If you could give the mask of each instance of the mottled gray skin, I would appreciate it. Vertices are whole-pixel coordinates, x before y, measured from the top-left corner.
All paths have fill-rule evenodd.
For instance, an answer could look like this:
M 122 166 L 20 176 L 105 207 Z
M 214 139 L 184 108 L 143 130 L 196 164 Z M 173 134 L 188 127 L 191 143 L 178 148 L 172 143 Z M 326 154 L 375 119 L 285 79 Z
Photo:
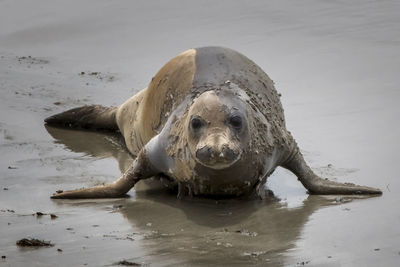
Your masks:
M 85 189 L 73 190 L 53 195 L 52 198 L 83 198 L 120 197 L 130 190 L 138 180 L 161 175 L 168 184 L 179 184 L 179 194 L 218 196 L 237 196 L 257 192 L 262 198 L 263 187 L 269 175 L 279 166 L 291 170 L 311 194 L 382 194 L 379 189 L 329 181 L 316 176 L 305 162 L 294 139 L 286 129 L 283 111 L 279 97 L 272 81 L 263 70 L 246 57 L 235 51 L 219 47 L 206 47 L 187 51 L 169 62 L 154 78 L 148 88 L 138 94 L 118 108 L 84 107 L 64 112 L 46 119 L 47 124 L 66 125 L 97 129 L 119 129 L 123 135 L 130 151 L 138 156 L 130 169 L 119 179 L 112 184 Z M 177 77 L 186 85 L 181 87 Z

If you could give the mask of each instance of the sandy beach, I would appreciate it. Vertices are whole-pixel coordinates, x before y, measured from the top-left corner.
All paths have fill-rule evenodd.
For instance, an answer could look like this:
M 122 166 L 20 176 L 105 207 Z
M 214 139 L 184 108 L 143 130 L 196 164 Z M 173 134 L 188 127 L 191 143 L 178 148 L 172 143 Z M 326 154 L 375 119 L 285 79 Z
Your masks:
M 122 266 L 130 263 L 134 266 L 398 266 L 400 259 L 400 179 L 396 170 L 399 163 L 400 109 L 400 3 L 396 1 L 253 1 L 126 1 L 0 0 L 0 266 Z M 43 120 L 47 117 L 70 108 L 89 104 L 118 105 L 148 85 L 154 75 L 169 59 L 190 48 L 215 45 L 228 47 L 243 53 L 261 67 L 274 81 L 284 107 L 287 126 L 297 141 L 307 161 L 319 175 L 341 182 L 350 182 L 380 188 L 384 193 L 381 197 L 364 198 L 333 196 L 310 196 L 293 174 L 279 167 L 269 179 L 266 186 L 276 195 L 264 200 L 236 199 L 215 200 L 201 198 L 181 199 L 151 183 L 141 183 L 129 192 L 130 198 L 102 200 L 50 200 L 51 194 L 57 190 L 80 188 L 113 181 L 133 162 L 118 135 L 45 127 Z M 24 238 L 34 238 L 50 242 L 54 246 L 34 248 L 16 246 L 16 242 Z

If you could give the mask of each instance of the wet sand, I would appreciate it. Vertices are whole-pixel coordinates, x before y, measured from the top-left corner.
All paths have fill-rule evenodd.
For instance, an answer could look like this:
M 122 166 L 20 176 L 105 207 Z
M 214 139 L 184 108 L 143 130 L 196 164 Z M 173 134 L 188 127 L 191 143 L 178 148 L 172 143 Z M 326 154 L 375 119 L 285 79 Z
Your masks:
M 400 261 L 400 209 L 400 182 L 397 171 L 400 129 L 398 122 L 400 116 L 398 71 L 400 67 L 400 5 L 395 1 L 307 2 L 223 1 L 84 1 L 21 1 L 1 0 L 0 5 L 0 254 L 0 266 L 112 266 L 123 260 L 151 266 L 397 266 Z M 177 199 L 175 195 L 144 183 L 129 192 L 131 198 L 87 201 L 50 200 L 49 196 L 57 190 L 84 187 L 112 181 L 133 161 L 115 135 L 43 127 L 43 118 L 66 109 L 87 104 L 117 105 L 147 85 L 158 69 L 171 58 L 186 49 L 206 45 L 221 45 L 240 51 L 261 66 L 275 82 L 277 90 L 281 93 L 288 129 L 292 132 L 310 165 L 321 175 L 332 179 L 382 188 L 383 196 L 368 199 L 310 196 L 292 174 L 280 168 L 268 179 L 267 187 L 277 196 L 263 200 L 248 200 Z M 51 242 L 55 247 L 29 248 L 16 246 L 17 240 L 30 237 Z

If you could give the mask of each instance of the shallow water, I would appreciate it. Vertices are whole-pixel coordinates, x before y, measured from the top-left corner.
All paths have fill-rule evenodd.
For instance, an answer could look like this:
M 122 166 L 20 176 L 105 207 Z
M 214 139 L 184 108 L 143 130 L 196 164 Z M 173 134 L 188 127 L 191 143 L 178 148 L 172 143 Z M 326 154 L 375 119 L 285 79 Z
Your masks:
M 397 266 L 400 261 L 400 211 L 397 207 L 400 199 L 400 184 L 397 171 L 400 129 L 398 119 L 400 115 L 398 71 L 400 67 L 400 4 L 396 1 L 252 1 L 84 1 L 22 1 L 1 0 L 0 5 L 0 240 L 0 266 L 110 266 L 124 259 L 153 266 L 183 265 L 190 266 L 218 265 L 255 266 Z M 117 105 L 147 85 L 158 69 L 172 57 L 189 48 L 205 45 L 222 45 L 238 50 L 252 59 L 270 75 L 282 97 L 288 129 L 292 132 L 310 165 L 320 174 L 329 178 L 382 188 L 384 193 L 381 197 L 362 199 L 340 199 L 307 195 L 305 190 L 292 174 L 282 169 L 276 171 L 266 184 L 277 196 L 263 200 L 244 200 L 176 199 L 175 195 L 142 183 L 129 193 L 131 197 L 126 199 L 78 201 L 53 201 L 48 198 L 54 190 L 75 188 L 113 181 L 132 161 L 116 136 L 43 127 L 43 118 L 60 111 L 85 104 Z M 55 247 L 23 250 L 15 245 L 16 240 L 31 237 L 52 241 Z M 53 221 L 48 214 L 40 217 L 31 215 L 38 211 L 58 215 Z

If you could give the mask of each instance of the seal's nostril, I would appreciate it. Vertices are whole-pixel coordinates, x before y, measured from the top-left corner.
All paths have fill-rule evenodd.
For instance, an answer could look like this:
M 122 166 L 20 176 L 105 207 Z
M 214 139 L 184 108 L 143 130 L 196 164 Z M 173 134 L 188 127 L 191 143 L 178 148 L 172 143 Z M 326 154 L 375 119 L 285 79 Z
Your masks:
M 233 150 L 227 147 L 224 147 L 222 152 L 226 160 L 230 161 L 235 159 L 237 155 Z
M 201 148 L 196 151 L 196 157 L 201 160 L 204 161 L 205 161 L 213 156 L 212 153 L 211 149 L 207 146 L 205 146 Z

